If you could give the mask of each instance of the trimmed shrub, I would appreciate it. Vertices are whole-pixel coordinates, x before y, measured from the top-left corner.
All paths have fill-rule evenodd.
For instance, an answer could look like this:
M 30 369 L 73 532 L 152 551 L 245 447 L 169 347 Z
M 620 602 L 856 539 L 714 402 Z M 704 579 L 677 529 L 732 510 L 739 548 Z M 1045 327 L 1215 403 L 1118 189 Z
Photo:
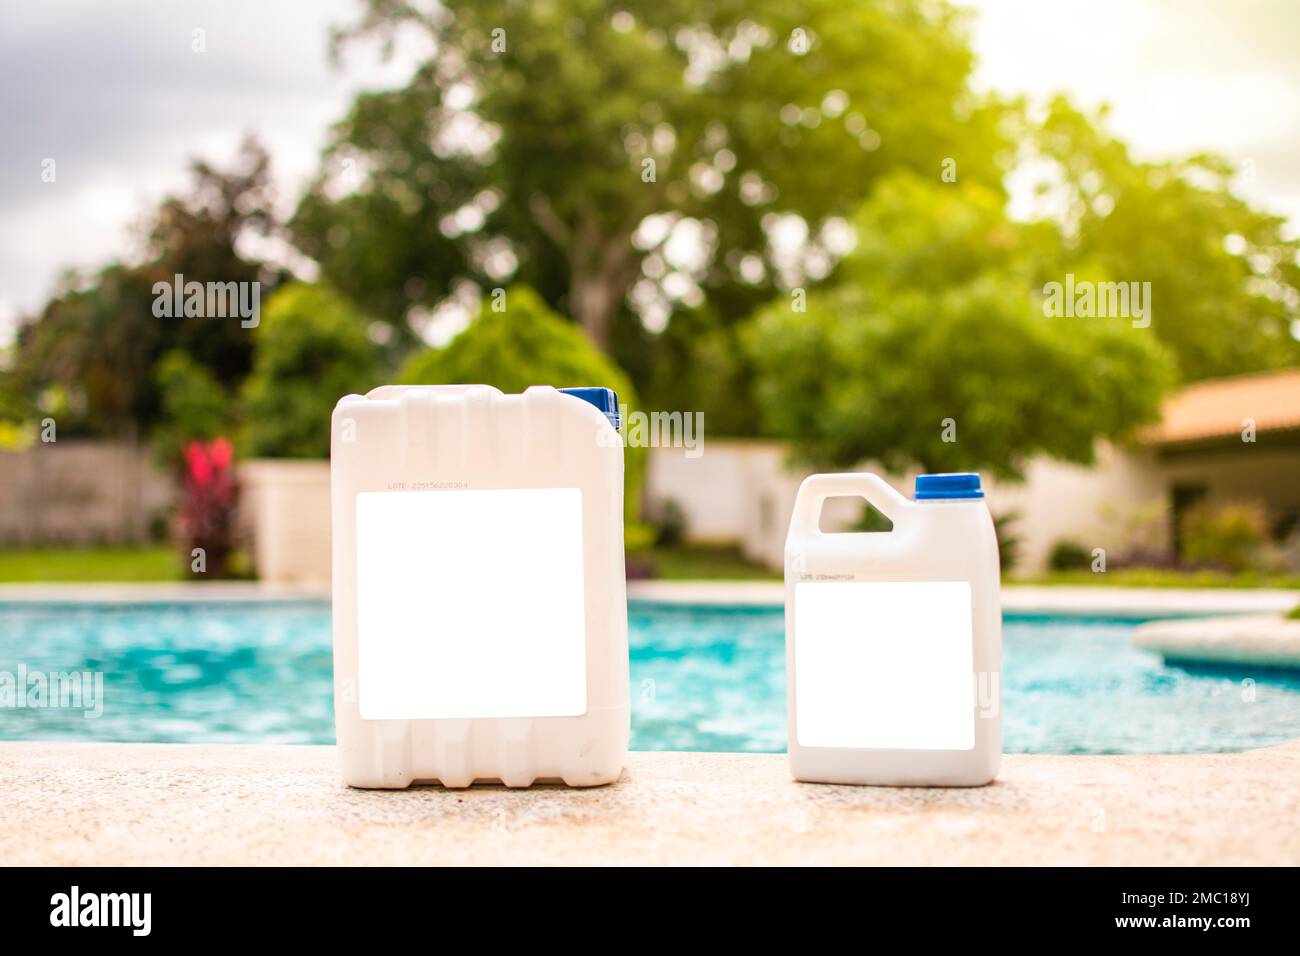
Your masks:
M 1014 526 L 1021 518 L 1019 511 L 1009 511 L 999 514 L 994 514 L 992 518 L 998 543 L 1000 570 L 1003 575 L 1010 573 L 1019 562 L 1021 538 L 1014 530 Z
M 507 289 L 505 311 L 493 311 L 489 299 L 468 327 L 443 348 L 430 348 L 411 357 L 398 374 L 401 384 L 488 384 L 508 393 L 519 393 L 533 385 L 546 384 L 558 387 L 605 386 L 616 390 L 620 404 L 634 409 L 638 401 L 630 380 L 614 361 L 599 350 L 576 325 L 551 310 L 535 291 L 524 285 Z M 653 542 L 653 531 L 648 530 L 648 539 L 631 526 L 636 513 L 645 459 L 644 448 L 626 448 L 625 493 L 630 550 Z
M 189 444 L 194 440 L 208 441 L 229 433 L 232 414 L 232 398 L 208 368 L 198 363 L 186 351 L 172 350 L 165 354 L 155 367 L 154 377 L 161 396 L 162 414 L 152 436 L 156 458 L 167 467 L 179 467 L 186 455 Z
M 1262 505 L 1250 502 L 1231 502 L 1217 505 L 1211 504 L 1199 505 L 1189 510 L 1182 523 L 1182 558 L 1189 564 L 1238 572 L 1250 570 L 1257 566 L 1268 538 L 1268 516 Z
M 655 523 L 657 535 L 655 544 L 660 547 L 675 547 L 684 544 L 688 530 L 688 516 L 678 501 L 670 498 L 662 502 Z
M 378 350 L 369 337 L 366 322 L 347 300 L 323 285 L 294 283 L 278 289 L 263 309 L 256 329 L 254 365 L 241 393 L 246 430 L 242 446 L 251 457 L 296 458 L 323 458 L 329 455 L 331 413 L 338 399 L 347 394 L 365 392 L 376 384 L 378 373 Z
M 1074 541 L 1060 540 L 1053 544 L 1048 559 L 1048 566 L 1053 571 L 1084 570 L 1090 569 L 1092 558 L 1091 552 Z

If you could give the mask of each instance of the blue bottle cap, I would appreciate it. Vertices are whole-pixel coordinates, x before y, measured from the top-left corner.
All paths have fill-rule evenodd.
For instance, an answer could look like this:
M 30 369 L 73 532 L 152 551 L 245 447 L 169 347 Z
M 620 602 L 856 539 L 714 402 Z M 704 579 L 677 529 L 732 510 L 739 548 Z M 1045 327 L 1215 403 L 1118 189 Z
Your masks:
M 616 431 L 620 428 L 620 415 L 617 395 L 615 391 L 607 387 L 571 387 L 558 389 L 560 392 L 574 396 L 593 405 L 605 415 Z
M 978 473 L 919 474 L 915 479 L 914 500 L 967 499 L 979 499 L 984 497 Z

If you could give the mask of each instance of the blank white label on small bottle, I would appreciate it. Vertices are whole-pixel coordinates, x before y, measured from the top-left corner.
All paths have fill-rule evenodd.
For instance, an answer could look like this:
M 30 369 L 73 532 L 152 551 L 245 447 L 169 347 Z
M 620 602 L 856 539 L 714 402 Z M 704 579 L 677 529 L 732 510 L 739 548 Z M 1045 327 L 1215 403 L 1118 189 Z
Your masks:
M 974 685 L 971 587 L 968 582 L 801 582 L 795 585 L 794 637 L 797 739 L 800 746 L 866 749 L 965 750 L 974 748 Z
M 487 718 L 579 716 L 587 710 L 582 494 L 579 488 L 362 492 L 356 498 L 358 681 L 359 712 L 363 719 Z

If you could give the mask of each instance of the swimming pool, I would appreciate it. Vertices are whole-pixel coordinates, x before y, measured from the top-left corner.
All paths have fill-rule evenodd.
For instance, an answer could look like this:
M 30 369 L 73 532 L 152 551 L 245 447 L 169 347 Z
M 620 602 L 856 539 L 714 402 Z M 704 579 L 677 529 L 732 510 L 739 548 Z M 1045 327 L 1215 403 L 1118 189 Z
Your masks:
M 87 720 L 79 709 L 30 706 L 0 708 L 0 739 L 277 743 L 330 743 L 333 737 L 329 606 L 324 602 L 118 604 L 0 604 L 0 673 L 103 672 L 103 714 Z M 1170 753 L 1238 750 L 1300 738 L 1300 675 L 1243 668 L 1196 671 L 1164 665 L 1157 656 L 1132 648 L 1133 619 L 1007 615 L 1004 630 L 1004 750 L 1014 753 Z M 634 602 L 630 609 L 633 750 L 780 752 L 785 744 L 784 622 L 780 609 L 698 608 Z

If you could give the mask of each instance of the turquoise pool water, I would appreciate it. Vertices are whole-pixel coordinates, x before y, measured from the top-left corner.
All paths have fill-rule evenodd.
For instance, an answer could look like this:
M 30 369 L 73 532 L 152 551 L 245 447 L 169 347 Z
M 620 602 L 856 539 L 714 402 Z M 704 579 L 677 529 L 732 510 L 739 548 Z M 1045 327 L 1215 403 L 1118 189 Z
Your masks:
M 326 743 L 333 741 L 329 605 L 306 602 L 258 604 L 187 603 L 126 605 L 0 604 L 0 672 L 103 671 L 103 713 L 93 720 L 72 709 L 0 707 L 0 738 L 120 741 Z M 1171 753 L 1245 749 L 1300 737 L 1300 675 L 1247 669 L 1203 671 L 1172 667 L 1130 645 L 1135 620 L 1008 616 L 1004 630 L 1004 747 L 1010 753 Z M 783 617 L 779 610 L 687 608 L 634 603 L 631 610 L 632 748 L 640 750 L 783 751 L 785 740 Z

